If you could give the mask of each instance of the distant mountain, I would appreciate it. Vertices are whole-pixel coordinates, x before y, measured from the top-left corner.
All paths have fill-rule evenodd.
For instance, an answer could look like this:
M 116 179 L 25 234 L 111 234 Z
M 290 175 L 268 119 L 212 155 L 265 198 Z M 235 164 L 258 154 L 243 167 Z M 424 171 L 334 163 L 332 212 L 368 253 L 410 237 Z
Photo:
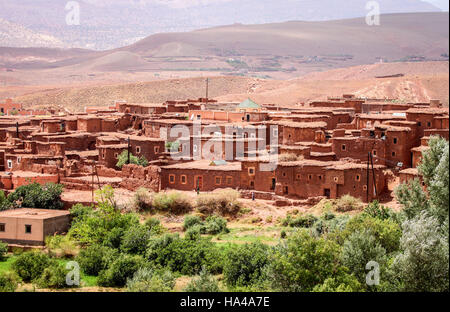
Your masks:
M 13 47 L 40 47 L 59 48 L 64 47 L 64 43 L 60 40 L 52 36 L 38 33 L 27 28 L 23 26 L 13 23 L 7 21 L 0 18 L 0 42 L 2 46 Z
M 65 7 L 68 1 L 58 0 L 22 0 L 18 1 L 0 0 L 0 17 L 13 23 L 18 24 L 34 32 L 58 38 L 67 47 L 77 47 L 95 49 L 109 49 L 131 44 L 149 35 L 164 32 L 181 32 L 236 23 L 249 24 L 275 23 L 293 20 L 312 21 L 322 21 L 366 16 L 368 11 L 366 8 L 367 0 L 113 0 L 78 0 L 80 7 L 80 25 L 67 25 Z M 440 10 L 430 3 L 417 0 L 378 0 L 381 13 L 420 12 L 435 12 Z M 10 41 L 0 39 L 0 46 L 9 46 Z

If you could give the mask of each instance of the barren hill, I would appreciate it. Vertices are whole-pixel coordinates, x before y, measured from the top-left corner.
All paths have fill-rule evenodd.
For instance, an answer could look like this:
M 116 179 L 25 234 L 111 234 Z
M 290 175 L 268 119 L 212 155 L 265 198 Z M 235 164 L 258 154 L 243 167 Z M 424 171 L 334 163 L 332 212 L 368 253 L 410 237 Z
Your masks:
M 354 93 L 361 96 L 375 97 L 399 98 L 404 101 L 412 102 L 427 101 L 435 98 L 440 99 L 448 105 L 449 62 L 424 62 L 422 63 L 403 63 L 366 65 L 353 67 L 325 72 L 315 73 L 291 80 L 273 80 L 239 77 L 210 77 L 209 91 L 211 97 L 224 101 L 241 101 L 249 97 L 260 103 L 274 103 L 280 105 L 295 105 L 300 102 L 325 98 L 331 95 L 341 95 L 345 93 Z M 74 110 L 81 110 L 86 106 L 103 106 L 120 99 L 138 103 L 153 102 L 161 102 L 171 99 L 183 99 L 201 97 L 205 95 L 205 78 L 186 78 L 127 84 L 87 87 L 74 87 L 56 88 L 43 91 L 37 91 L 17 97 L 16 100 L 30 106 L 64 105 Z M 382 78 L 375 78 L 379 75 L 388 75 L 399 72 L 404 73 L 404 77 Z
M 161 78 L 178 78 L 204 75 L 239 75 L 251 77 L 277 79 L 291 79 L 311 72 L 326 71 L 331 69 L 383 62 L 395 62 L 448 60 L 449 30 L 449 13 L 412 13 L 402 14 L 381 15 L 381 26 L 368 26 L 363 18 L 318 22 L 291 22 L 256 25 L 233 25 L 206 29 L 183 33 L 163 33 L 151 36 L 129 46 L 114 50 L 98 52 L 85 50 L 61 50 L 57 49 L 37 50 L 35 56 L 32 49 L 13 50 L 6 48 L 0 48 L 0 67 L 7 67 L 18 72 L 8 73 L 10 81 L 18 80 L 30 84 L 48 84 L 101 81 L 106 80 L 111 83 L 155 80 Z

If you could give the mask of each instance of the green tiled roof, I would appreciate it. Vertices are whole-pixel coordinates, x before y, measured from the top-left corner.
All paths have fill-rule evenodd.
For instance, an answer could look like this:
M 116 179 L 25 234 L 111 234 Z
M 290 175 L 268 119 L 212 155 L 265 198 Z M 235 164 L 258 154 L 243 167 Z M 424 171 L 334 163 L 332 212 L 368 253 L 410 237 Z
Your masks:
M 246 100 L 241 103 L 240 103 L 238 107 L 241 108 L 260 108 L 260 105 L 259 105 L 250 99 L 248 99 Z

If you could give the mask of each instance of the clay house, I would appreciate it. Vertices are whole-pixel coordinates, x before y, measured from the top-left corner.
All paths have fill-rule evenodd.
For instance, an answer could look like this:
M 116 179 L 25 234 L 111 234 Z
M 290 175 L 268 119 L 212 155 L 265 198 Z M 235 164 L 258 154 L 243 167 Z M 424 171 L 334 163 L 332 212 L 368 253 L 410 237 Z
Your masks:
M 167 108 L 166 106 L 162 104 L 150 103 L 141 103 L 137 104 L 125 103 L 119 103 L 119 107 L 118 111 L 121 113 L 130 114 L 144 115 L 153 114 L 157 114 L 155 115 L 161 114 L 167 112 Z
M 324 132 L 327 126 L 325 122 L 300 122 L 278 121 L 271 121 L 266 123 L 269 129 L 271 125 L 272 126 L 278 126 L 278 136 L 280 145 L 293 145 L 298 142 L 315 142 L 319 136 L 320 137 L 320 132 Z
M 228 162 L 221 160 L 212 161 L 210 160 L 197 160 L 199 161 L 188 162 L 161 167 L 161 189 L 173 189 L 187 191 L 194 191 L 198 189 L 201 191 L 211 191 L 222 188 L 238 188 L 240 184 L 241 162 Z
M 0 240 L 9 244 L 13 244 L 31 246 L 41 246 L 45 245 L 45 237 L 57 234 L 62 234 L 68 232 L 70 221 L 69 211 L 51 210 L 22 208 L 24 209 L 6 210 L 0 212 Z
M 406 111 L 406 120 L 416 122 L 418 127 L 418 135 L 419 139 L 425 135 L 425 130 L 438 129 L 437 126 L 447 127 L 441 129 L 446 129 L 448 133 L 448 110 L 449 109 L 433 108 L 426 108 L 422 109 L 418 108 L 412 108 Z
M 5 102 L 1 103 L 0 104 L 0 114 L 3 115 L 17 115 L 20 110 L 22 110 L 22 104 L 16 103 L 14 103 L 12 99 L 6 99 Z

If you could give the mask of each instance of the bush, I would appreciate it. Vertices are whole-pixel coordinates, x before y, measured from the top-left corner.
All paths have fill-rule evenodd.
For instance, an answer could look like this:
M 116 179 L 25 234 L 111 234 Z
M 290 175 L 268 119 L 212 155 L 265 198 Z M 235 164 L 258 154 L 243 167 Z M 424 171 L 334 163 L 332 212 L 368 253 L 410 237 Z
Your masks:
M 146 226 L 142 225 L 138 225 L 128 229 L 123 236 L 121 246 L 121 251 L 126 253 L 133 254 L 144 254 L 150 237 L 150 229 Z
M 3 244 L 0 240 L 0 261 L 3 261 L 5 258 L 8 251 L 8 244 L 4 243 Z
M 217 280 L 210 274 L 208 272 L 204 267 L 198 276 L 193 278 L 188 285 L 184 288 L 183 292 L 219 292 L 220 290 Z
M 14 206 L 21 207 L 29 208 L 50 209 L 63 209 L 63 204 L 60 197 L 63 190 L 63 186 L 59 184 L 48 183 L 43 186 L 38 183 L 31 183 L 33 184 L 24 185 L 19 187 L 12 193 L 7 197 L 8 201 L 12 203 Z
M 347 194 L 343 196 L 335 201 L 335 207 L 336 211 L 343 212 L 345 212 L 359 210 L 363 207 L 361 200 L 358 199 L 351 196 Z
M 156 194 L 153 200 L 153 208 L 158 211 L 171 213 L 172 214 L 181 214 L 189 212 L 193 209 L 190 200 L 184 195 L 178 192 L 171 192 L 167 193 L 160 193 Z
M 39 288 L 48 288 L 59 289 L 69 287 L 66 283 L 66 277 L 68 270 L 64 268 L 61 264 L 54 262 L 49 267 L 45 268 L 42 274 L 39 279 L 37 279 L 36 283 Z
M 302 216 L 296 217 L 298 218 L 292 218 L 289 214 L 282 222 L 283 227 L 284 226 L 295 227 L 308 228 L 312 227 L 314 224 L 318 219 L 312 215 Z
M 18 285 L 17 278 L 14 274 L 7 272 L 5 273 L 0 273 L 0 293 L 5 292 L 13 292 L 17 289 Z
M 121 254 L 111 263 L 109 265 L 107 269 L 100 271 L 98 278 L 98 283 L 100 286 L 113 287 L 123 287 L 126 283 L 128 278 L 132 278 L 136 271 L 143 267 L 145 263 L 144 259 L 140 256 L 135 255 Z
M 199 212 L 205 214 L 218 214 L 224 216 L 234 216 L 241 210 L 241 206 L 238 200 L 240 196 L 239 192 L 231 189 L 227 189 L 208 194 L 203 194 L 197 197 L 196 207 Z
M 50 236 L 46 237 L 45 241 L 47 249 L 49 250 L 49 254 L 59 257 L 75 257 L 78 253 L 78 247 L 75 242 L 71 240 L 69 236 L 65 235 L 66 236 L 60 235 Z
M 346 275 L 346 268 L 340 265 L 339 259 L 340 253 L 340 248 L 338 244 L 330 240 L 310 236 L 307 231 L 302 230 L 292 235 L 286 240 L 279 244 L 270 255 L 268 262 L 267 277 L 273 290 L 284 292 L 309 292 L 317 285 L 323 284 L 327 278 L 334 278 L 339 279 Z
M 358 232 L 362 232 L 369 229 L 375 237 L 377 242 L 385 249 L 388 254 L 397 251 L 399 248 L 400 240 L 402 233 L 400 225 L 396 222 L 391 220 L 392 219 L 383 220 L 371 217 L 365 214 L 361 214 L 350 219 L 347 223 L 342 231 L 336 232 L 333 234 L 337 241 L 341 244 L 353 233 Z
M 133 278 L 127 281 L 127 291 L 132 292 L 171 292 L 175 285 L 175 278 L 171 271 L 166 270 L 162 271 L 158 271 L 152 268 L 142 268 L 134 273 Z
M 18 257 L 12 265 L 12 268 L 18 275 L 23 281 L 28 282 L 33 281 L 39 278 L 45 269 L 50 266 L 52 262 L 50 258 L 45 254 L 41 252 L 31 251 L 22 254 L 18 256 Z
M 148 164 L 148 160 L 143 156 L 142 156 L 139 158 L 135 156 L 130 153 L 130 164 L 134 164 L 140 166 L 147 167 L 149 163 Z M 118 168 L 122 168 L 123 166 L 124 165 L 128 163 L 128 152 L 129 151 L 125 150 L 118 156 L 118 161 L 116 165 Z
M 252 243 L 254 244 L 249 244 L 238 246 L 229 250 L 226 254 L 224 268 L 223 272 L 226 283 L 231 286 L 250 286 L 259 283 L 263 275 L 263 271 L 268 263 L 269 247 L 260 243 Z
M 183 225 L 183 228 L 185 231 L 192 227 L 196 225 L 203 225 L 202 219 L 198 216 L 195 216 L 189 215 L 185 217 Z
M 393 214 L 392 210 L 382 205 L 377 201 L 375 200 L 367 205 L 367 206 L 364 210 L 364 214 L 366 214 L 374 218 L 378 218 L 382 220 L 385 220 L 390 218 L 393 217 L 394 212 Z
M 118 256 L 118 251 L 104 246 L 98 245 L 91 245 L 86 248 L 82 249 L 76 259 L 84 273 L 93 276 L 98 276 L 99 272 L 107 268 L 109 262 L 111 262 L 111 258 Z
M 212 215 L 206 218 L 204 226 L 204 233 L 206 234 L 215 235 L 221 233 L 227 233 L 230 231 L 227 227 L 227 222 L 224 218 L 217 216 Z
M 154 194 L 147 189 L 145 188 L 139 188 L 136 192 L 134 196 L 134 207 L 135 207 L 137 211 L 151 211 Z
M 155 218 L 150 218 L 145 221 L 145 226 L 149 228 L 151 234 L 154 235 L 159 235 L 164 233 L 165 231 L 165 229 L 161 224 L 160 220 L 159 220 Z
M 187 238 L 182 239 L 177 235 L 166 234 L 160 237 L 151 238 L 147 249 L 146 256 L 148 260 L 156 265 L 167 267 L 173 272 L 178 272 L 184 275 L 193 275 L 198 274 L 204 265 L 210 272 L 221 272 L 222 268 L 222 257 L 216 245 L 204 237 L 193 240 Z
M 196 225 L 191 227 L 186 231 L 185 236 L 186 239 L 195 240 L 199 239 L 204 230 L 204 226 L 202 225 Z

